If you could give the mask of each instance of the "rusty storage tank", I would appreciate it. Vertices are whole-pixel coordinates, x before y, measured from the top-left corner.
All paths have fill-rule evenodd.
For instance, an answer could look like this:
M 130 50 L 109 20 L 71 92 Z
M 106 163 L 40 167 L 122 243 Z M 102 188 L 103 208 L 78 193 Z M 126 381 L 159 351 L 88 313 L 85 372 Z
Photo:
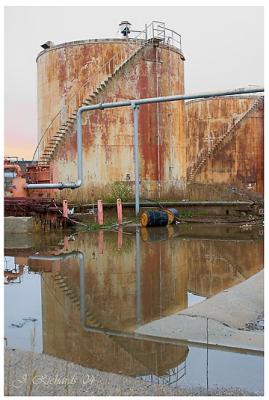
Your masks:
M 85 40 L 55 45 L 50 45 L 37 56 L 38 86 L 38 125 L 39 159 L 41 165 L 51 165 L 53 181 L 76 181 L 76 168 L 77 152 L 75 126 L 77 109 L 82 105 L 121 101 L 132 99 L 180 94 L 184 94 L 184 58 L 181 48 L 181 37 L 168 29 L 162 24 L 157 35 L 153 24 L 146 34 L 142 31 L 139 38 Z M 57 192 L 58 196 L 68 196 L 69 200 L 86 202 L 98 198 L 109 198 L 117 181 L 127 190 L 134 188 L 134 132 L 132 111 L 129 107 L 93 111 L 84 114 L 83 125 L 83 152 L 84 182 L 80 190 Z M 141 195 L 147 198 L 170 197 L 184 189 L 186 173 L 184 106 L 183 102 L 144 105 L 139 108 L 139 139 L 140 187 Z
M 243 96 L 221 97 L 186 102 L 186 112 L 187 180 L 191 199 L 217 199 L 218 193 L 221 200 L 229 199 L 232 193 L 243 195 L 247 198 L 253 196 L 262 197 L 263 191 L 263 148 L 264 126 L 263 96 Z

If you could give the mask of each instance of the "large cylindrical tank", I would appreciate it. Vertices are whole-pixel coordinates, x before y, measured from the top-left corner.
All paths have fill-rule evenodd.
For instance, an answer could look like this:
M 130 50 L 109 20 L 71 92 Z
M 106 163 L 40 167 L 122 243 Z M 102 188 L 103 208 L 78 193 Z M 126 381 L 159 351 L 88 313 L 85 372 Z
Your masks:
M 77 148 L 76 144 L 75 125 L 71 127 L 68 134 L 60 135 L 58 147 L 51 157 L 51 141 L 59 130 L 64 131 L 67 118 L 75 114 L 78 108 L 89 98 L 92 104 L 141 98 L 172 95 L 184 93 L 184 56 L 178 48 L 153 39 L 148 42 L 122 39 L 107 39 L 72 42 L 55 46 L 40 53 L 37 59 L 38 81 L 38 134 L 40 142 L 39 157 L 52 165 L 53 181 L 74 181 L 76 177 Z M 127 189 L 134 189 L 134 136 L 133 111 L 129 107 L 94 111 L 84 114 L 83 125 L 83 149 L 84 183 L 80 189 L 73 191 L 64 191 L 58 195 L 67 196 L 71 200 L 86 202 L 95 198 L 110 198 L 114 182 L 123 182 Z M 139 172 L 141 183 L 140 188 L 142 196 L 148 198 L 163 198 L 176 196 L 184 189 L 186 173 L 186 155 L 184 109 L 183 101 L 141 106 L 139 112 Z
M 255 193 L 263 194 L 263 136 L 264 132 L 263 117 L 263 96 L 245 96 L 220 97 L 186 102 L 187 183 L 200 185 L 202 197 L 203 187 L 207 199 L 215 194 L 214 187 L 222 189 L 221 198 L 225 199 L 225 192 L 231 191 L 248 194 Z M 208 190 L 211 185 L 212 189 Z

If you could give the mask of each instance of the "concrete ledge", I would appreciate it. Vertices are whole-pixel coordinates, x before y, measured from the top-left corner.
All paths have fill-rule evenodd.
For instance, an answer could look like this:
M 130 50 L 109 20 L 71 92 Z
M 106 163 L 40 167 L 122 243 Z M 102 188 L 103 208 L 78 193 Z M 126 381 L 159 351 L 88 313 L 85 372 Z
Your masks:
M 258 314 L 263 311 L 263 271 L 261 271 L 246 281 L 203 302 L 178 313 L 147 324 L 137 329 L 136 333 L 144 335 L 196 342 L 197 343 L 228 347 L 238 349 L 253 350 L 262 352 L 264 348 L 264 336 L 263 332 L 257 331 L 249 331 L 239 330 L 247 323 L 256 318 Z
M 4 217 L 4 229 L 5 233 L 19 234 L 24 233 L 31 233 L 33 230 L 33 218 L 31 217 L 18 217 L 10 216 L 8 217 Z
M 135 333 L 154 337 L 181 340 L 205 345 L 234 348 L 235 351 L 240 349 L 263 352 L 264 348 L 264 335 L 260 332 L 243 331 L 228 327 L 217 321 L 209 319 L 208 322 L 208 332 L 207 329 L 207 319 L 200 317 L 191 317 L 183 315 L 173 315 L 150 323 L 143 326 L 137 329 Z
M 214 296 L 213 297 L 180 312 L 180 315 L 194 316 L 208 318 L 218 321 L 233 328 L 242 329 L 245 327 L 246 323 L 256 319 L 257 315 L 264 310 L 264 271 L 262 270 L 250 278 L 243 282 Z

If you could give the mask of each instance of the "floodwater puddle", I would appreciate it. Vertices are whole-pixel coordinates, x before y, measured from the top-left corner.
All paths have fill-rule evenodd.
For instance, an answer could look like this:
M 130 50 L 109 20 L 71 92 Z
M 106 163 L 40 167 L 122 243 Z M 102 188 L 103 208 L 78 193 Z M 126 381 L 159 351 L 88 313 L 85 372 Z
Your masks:
M 5 240 L 5 342 L 7 347 L 41 352 L 91 368 L 128 375 L 150 382 L 157 382 L 174 386 L 200 386 L 211 389 L 217 386 L 228 388 L 235 387 L 262 394 L 263 390 L 263 356 L 202 348 L 192 345 L 168 343 L 136 338 L 134 334 L 136 327 L 183 310 L 245 280 L 263 268 L 263 237 L 260 230 L 243 231 L 233 226 L 204 226 L 196 225 L 145 229 L 134 228 L 116 231 L 81 232 L 55 235 L 49 239 L 41 236 L 32 238 L 32 243 L 15 245 L 14 241 Z

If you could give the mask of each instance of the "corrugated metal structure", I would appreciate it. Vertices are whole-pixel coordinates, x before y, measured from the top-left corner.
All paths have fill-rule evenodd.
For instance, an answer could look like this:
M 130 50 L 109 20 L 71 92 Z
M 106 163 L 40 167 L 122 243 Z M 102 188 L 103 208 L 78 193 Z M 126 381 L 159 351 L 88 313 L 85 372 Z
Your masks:
M 186 102 L 187 167 L 187 182 L 192 186 L 197 185 L 197 193 L 192 195 L 197 198 L 205 198 L 209 201 L 209 196 L 214 196 L 214 188 L 222 187 L 221 199 L 227 197 L 229 190 L 238 191 L 246 195 L 255 192 L 263 195 L 263 138 L 264 132 L 263 115 L 263 96 L 252 96 L 243 96 L 223 97 Z
M 126 100 L 136 98 L 161 96 L 184 93 L 184 57 L 180 48 L 172 41 L 174 36 L 167 35 L 167 29 L 163 28 L 165 36 L 142 39 L 113 39 L 78 41 L 55 46 L 40 53 L 37 59 L 38 81 L 38 115 L 39 159 L 44 166 L 50 163 L 54 181 L 73 181 L 76 174 L 76 138 L 74 133 L 77 108 L 83 105 Z M 83 133 L 84 184 L 79 190 L 68 192 L 68 199 L 78 201 L 88 201 L 109 196 L 112 182 L 123 182 L 132 189 L 134 180 L 133 154 L 134 150 L 133 115 L 131 110 L 123 108 L 110 110 L 96 110 L 84 116 Z M 139 115 L 139 146 L 141 189 L 142 196 L 147 198 L 168 197 L 184 188 L 186 173 L 184 103 L 179 101 L 175 103 L 155 104 L 142 106 Z

